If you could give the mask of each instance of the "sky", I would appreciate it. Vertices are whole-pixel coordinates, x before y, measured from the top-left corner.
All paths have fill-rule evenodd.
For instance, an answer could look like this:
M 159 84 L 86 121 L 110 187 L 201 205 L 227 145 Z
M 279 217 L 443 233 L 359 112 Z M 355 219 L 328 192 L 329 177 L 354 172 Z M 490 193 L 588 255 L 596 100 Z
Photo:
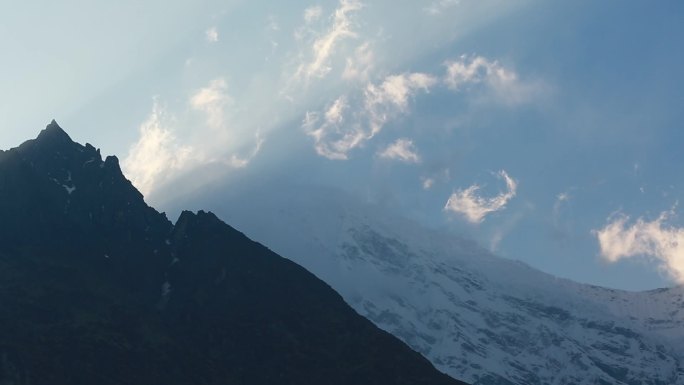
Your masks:
M 93 143 L 105 154 L 117 154 L 128 178 L 161 210 L 219 180 L 229 185 L 248 177 L 292 177 L 354 193 L 422 223 L 473 238 L 500 256 L 521 260 L 544 271 L 581 282 L 630 290 L 642 290 L 684 283 L 684 223 L 678 201 L 683 197 L 684 133 L 684 49 L 684 4 L 678 1 L 626 1 L 456 0 L 392 1 L 332 0 L 283 2 L 214 0 L 83 2 L 73 0 L 12 2 L 0 0 L 0 148 L 8 149 L 34 136 L 53 118 L 77 141 Z

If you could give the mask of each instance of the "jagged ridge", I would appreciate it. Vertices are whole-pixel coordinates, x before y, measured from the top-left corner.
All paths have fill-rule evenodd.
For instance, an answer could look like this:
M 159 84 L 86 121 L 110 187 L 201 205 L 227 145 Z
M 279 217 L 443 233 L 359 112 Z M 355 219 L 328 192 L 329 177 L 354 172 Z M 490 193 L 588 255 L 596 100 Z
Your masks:
M 428 361 L 354 312 L 331 288 L 294 263 L 284 259 L 225 224 L 209 212 L 184 212 L 174 225 L 144 202 L 143 197 L 122 174 L 115 156 L 103 160 L 94 146 L 77 144 L 53 121 L 38 137 L 0 155 L 0 368 L 0 383 L 17 385 L 40 384 L 298 384 L 310 383 L 341 384 L 460 384 L 435 370 Z

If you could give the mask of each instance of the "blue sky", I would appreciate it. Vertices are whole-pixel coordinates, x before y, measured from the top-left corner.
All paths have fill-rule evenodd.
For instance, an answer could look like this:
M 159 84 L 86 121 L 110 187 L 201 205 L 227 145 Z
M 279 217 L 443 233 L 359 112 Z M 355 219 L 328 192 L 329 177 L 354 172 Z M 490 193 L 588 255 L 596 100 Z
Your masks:
M 599 285 L 637 290 L 684 283 L 684 225 L 678 204 L 682 195 L 684 75 L 682 2 L 493 0 L 376 1 L 345 0 L 300 2 L 184 1 L 171 2 L 46 2 L 0 3 L 0 44 L 3 48 L 0 76 L 0 148 L 9 148 L 32 136 L 54 117 L 77 141 L 94 143 L 105 153 L 118 155 L 129 178 L 160 208 L 187 192 L 170 187 L 181 177 L 198 190 L 218 177 L 239 183 L 241 175 L 290 175 L 357 193 L 429 225 L 468 235 L 503 256 L 518 259 L 553 274 Z

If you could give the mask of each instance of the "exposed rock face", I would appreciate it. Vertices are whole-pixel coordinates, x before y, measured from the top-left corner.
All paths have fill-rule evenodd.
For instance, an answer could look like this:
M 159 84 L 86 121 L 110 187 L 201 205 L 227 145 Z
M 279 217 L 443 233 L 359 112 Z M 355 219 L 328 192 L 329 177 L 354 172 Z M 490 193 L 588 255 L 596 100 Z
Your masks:
M 352 310 L 331 288 L 299 266 L 252 241 L 208 212 L 184 212 L 175 225 L 145 203 L 142 196 L 122 174 L 115 156 L 103 159 L 92 145 L 75 144 L 54 121 L 37 138 L 9 151 L 0 152 L 0 385 L 71 384 L 420 384 L 433 385 L 462 383 L 436 371 L 426 359 Z

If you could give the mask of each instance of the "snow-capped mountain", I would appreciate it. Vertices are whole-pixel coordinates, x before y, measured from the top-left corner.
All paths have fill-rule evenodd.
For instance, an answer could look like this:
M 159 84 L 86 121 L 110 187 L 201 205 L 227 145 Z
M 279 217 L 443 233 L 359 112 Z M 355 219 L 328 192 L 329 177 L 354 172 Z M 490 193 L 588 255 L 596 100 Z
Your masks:
M 221 196 L 217 209 L 223 217 L 254 238 L 309 269 L 337 290 L 355 310 L 398 337 L 431 360 L 437 368 L 457 378 L 477 384 L 684 384 L 684 289 L 676 288 L 634 293 L 580 284 L 543 273 L 522 263 L 497 257 L 470 241 L 423 227 L 411 221 L 390 215 L 380 208 L 364 204 L 344 193 L 327 189 L 288 187 L 280 185 L 234 188 L 232 192 Z

